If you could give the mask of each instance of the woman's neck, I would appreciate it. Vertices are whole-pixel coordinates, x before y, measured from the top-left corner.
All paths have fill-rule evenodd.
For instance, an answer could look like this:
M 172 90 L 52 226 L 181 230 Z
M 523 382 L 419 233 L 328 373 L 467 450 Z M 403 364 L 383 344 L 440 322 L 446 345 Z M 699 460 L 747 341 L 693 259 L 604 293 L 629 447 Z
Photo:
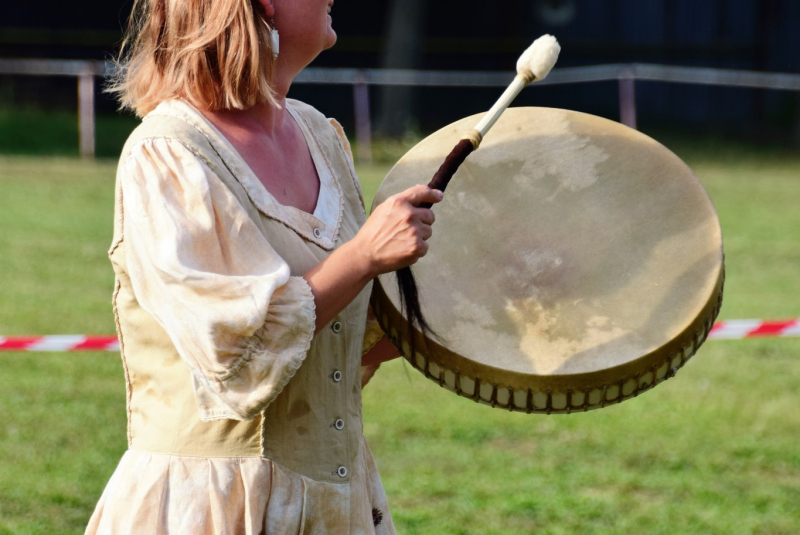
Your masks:
M 280 108 L 276 107 L 268 103 L 258 104 L 246 110 L 229 109 L 212 111 L 201 109 L 201 113 L 215 125 L 227 134 L 233 134 L 236 139 L 250 135 L 266 136 L 271 139 L 279 136 L 285 131 L 287 119 L 291 120 L 286 110 L 285 98 L 279 100 Z

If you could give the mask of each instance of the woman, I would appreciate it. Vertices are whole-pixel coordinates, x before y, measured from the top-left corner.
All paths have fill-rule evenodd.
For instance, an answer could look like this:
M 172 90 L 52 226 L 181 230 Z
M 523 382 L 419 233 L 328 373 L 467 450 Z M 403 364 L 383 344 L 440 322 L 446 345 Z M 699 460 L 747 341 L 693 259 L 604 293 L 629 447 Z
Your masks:
M 361 429 L 361 373 L 366 381 L 378 365 L 396 354 L 367 316 L 370 282 L 375 276 L 413 263 L 426 252 L 434 214 L 416 204 L 441 200 L 441 194 L 420 185 L 387 200 L 366 221 L 361 194 L 342 129 L 308 106 L 285 98 L 294 76 L 320 52 L 336 42 L 329 14 L 333 0 L 138 0 L 120 77 L 114 87 L 125 106 L 145 117 L 124 148 L 118 171 L 114 237 L 110 255 L 116 274 L 114 308 L 126 377 L 129 447 L 99 502 L 86 533 L 250 534 L 267 533 L 394 533 L 385 495 Z

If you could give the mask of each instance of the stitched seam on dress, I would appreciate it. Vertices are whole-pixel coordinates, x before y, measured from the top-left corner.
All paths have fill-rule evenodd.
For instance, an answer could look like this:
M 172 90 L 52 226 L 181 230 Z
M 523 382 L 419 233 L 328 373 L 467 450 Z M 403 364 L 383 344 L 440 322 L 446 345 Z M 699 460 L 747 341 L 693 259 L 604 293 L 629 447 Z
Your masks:
M 119 230 L 120 234 L 118 239 L 112 243 L 110 248 L 107 254 L 110 258 L 123 240 L 123 230 L 124 214 L 122 204 L 122 183 L 115 185 L 115 203 L 119 202 L 119 214 L 116 215 L 115 223 L 117 223 L 116 219 L 118 219 Z
M 302 494 L 302 503 L 300 517 L 300 525 L 298 529 L 297 535 L 302 535 L 305 533 L 306 513 L 307 515 L 306 508 L 308 499 L 307 498 L 307 493 L 308 491 L 305 479 L 301 474 Z
M 258 460 L 269 459 L 265 457 L 256 455 L 248 456 L 239 455 L 227 456 L 200 454 L 179 453 L 134 447 L 132 447 L 127 450 L 143 453 L 168 457 L 172 457 L 180 459 L 184 458 L 199 459 L 207 459 L 238 460 Z
M 248 189 L 239 179 L 231 168 L 211 137 L 206 134 L 200 126 L 190 119 L 167 113 L 161 112 L 148 115 L 150 116 L 161 116 L 174 118 L 182 121 L 190 125 L 203 135 L 220 158 L 223 165 L 240 185 L 248 198 L 258 211 L 266 217 L 282 224 L 303 238 L 311 242 L 328 251 L 333 250 L 335 241 L 328 245 L 319 240 L 311 234 L 305 232 L 278 215 L 269 213 L 250 193 Z
M 131 407 L 132 397 L 132 388 L 125 350 L 125 345 L 120 323 L 117 302 L 118 295 L 121 288 L 121 284 L 118 278 L 116 278 L 114 292 L 112 296 L 112 306 L 115 322 L 115 327 L 117 331 L 120 348 L 120 354 L 123 367 L 126 384 L 126 405 L 127 427 L 127 436 L 128 446 L 130 447 L 132 443 L 132 432 L 131 417 L 132 411 Z
M 107 253 L 109 257 L 112 256 L 115 251 L 121 243 L 122 242 L 122 238 L 120 238 L 114 242 L 111 247 Z
M 265 456 L 266 448 L 266 439 L 265 435 L 266 429 L 265 423 L 266 417 L 266 411 L 262 410 L 260 414 L 259 431 L 259 436 L 260 456 L 263 457 Z
M 210 409 L 206 408 L 201 410 L 201 418 L 204 422 L 224 420 L 231 420 L 231 409 Z
M 269 463 L 270 474 L 269 481 L 269 492 L 267 497 L 264 503 L 270 503 L 271 498 L 273 490 L 274 480 L 275 463 L 271 459 L 264 457 Z M 264 522 L 264 527 L 266 527 L 266 516 Z M 265 516 L 267 509 L 265 506 Z
M 316 482 L 323 482 L 327 484 L 340 485 L 349 485 L 350 481 L 318 479 L 289 468 L 269 457 L 265 455 L 259 456 L 226 456 L 204 455 L 180 454 L 133 447 L 128 449 L 130 451 L 152 455 L 180 459 L 186 458 L 195 459 L 213 459 L 226 460 L 231 462 L 236 461 L 240 463 L 250 461 L 259 461 L 269 463 L 271 472 L 271 481 L 274 481 L 274 471 L 276 466 L 288 472 L 298 475 L 303 478 Z M 264 502 L 269 503 L 269 497 Z M 363 466 L 364 461 L 360 462 Z
M 117 302 L 119 293 L 121 289 L 121 283 L 118 277 L 115 275 L 115 287 L 112 296 L 112 308 L 120 349 L 120 355 L 123 367 L 126 385 L 126 406 L 127 428 L 126 432 L 128 445 L 130 447 L 132 443 L 132 427 L 131 420 L 132 410 L 131 406 L 132 400 L 132 388 L 125 350 L 125 345 L 120 322 Z M 113 253 L 123 241 L 124 237 L 124 213 L 122 201 L 122 188 L 120 183 L 119 191 L 115 199 L 115 203 L 119 202 L 119 238 L 107 254 L 111 257 Z
M 366 205 L 361 186 L 354 168 L 354 163 L 350 158 L 345 158 L 349 172 L 353 181 L 361 203 L 365 217 L 367 216 L 366 211 Z M 334 129 L 336 136 L 335 136 L 340 147 L 345 154 L 347 154 L 343 141 L 340 136 L 338 131 L 331 125 Z
M 194 155 L 196 157 L 210 169 L 211 165 L 207 158 L 195 148 L 179 138 L 166 135 L 154 135 L 143 138 L 139 141 L 131 148 L 131 153 L 135 149 L 149 142 L 160 140 L 175 142 L 179 144 Z M 126 165 L 134 157 L 130 153 L 126 160 Z
M 228 380 L 236 377 L 247 364 L 260 354 L 267 353 L 271 355 L 278 355 L 262 347 L 265 343 L 264 337 L 259 334 L 254 334 L 245 340 L 243 354 L 235 360 L 233 364 L 224 371 L 220 372 L 206 374 L 207 378 L 223 383 Z M 260 333 L 264 331 L 265 327 L 263 325 L 255 332 Z

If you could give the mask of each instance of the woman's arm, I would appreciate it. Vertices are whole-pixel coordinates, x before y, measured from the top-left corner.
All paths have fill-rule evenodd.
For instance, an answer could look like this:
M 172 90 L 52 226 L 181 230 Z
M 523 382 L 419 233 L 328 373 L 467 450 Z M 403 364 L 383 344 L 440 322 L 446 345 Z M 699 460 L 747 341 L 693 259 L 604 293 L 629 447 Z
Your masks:
M 316 312 L 315 334 L 321 330 L 354 299 L 375 276 L 413 264 L 428 251 L 426 240 L 431 237 L 434 215 L 430 209 L 415 207 L 421 202 L 438 203 L 442 198 L 442 193 L 420 184 L 391 197 L 375 209 L 365 224 L 355 237 L 332 253 L 329 257 L 303 275 L 311 288 L 315 300 Z
M 391 342 L 388 337 L 385 336 L 366 353 L 362 357 L 362 366 L 374 366 L 376 367 L 383 363 L 401 356 L 398 351 Z
M 364 387 L 374 375 L 382 363 L 400 357 L 399 353 L 387 337 L 384 337 L 367 352 L 362 356 L 361 377 L 361 386 Z

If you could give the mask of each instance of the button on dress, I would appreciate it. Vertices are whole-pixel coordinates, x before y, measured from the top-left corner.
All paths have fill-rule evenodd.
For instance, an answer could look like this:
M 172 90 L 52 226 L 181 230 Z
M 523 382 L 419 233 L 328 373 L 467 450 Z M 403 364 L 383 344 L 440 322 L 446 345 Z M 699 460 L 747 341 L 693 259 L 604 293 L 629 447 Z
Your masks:
M 287 99 L 286 109 L 301 128 L 320 178 L 320 195 L 313 215 L 279 203 L 271 196 L 228 141 L 186 101 L 170 99 L 146 116 L 125 145 L 117 174 L 114 233 L 110 256 L 116 277 L 113 303 L 126 379 L 129 447 L 111 478 L 87 527 L 86 534 L 374 534 L 395 533 L 385 494 L 361 428 L 361 354 L 382 337 L 377 324 L 366 320 L 371 284 L 316 337 L 314 298 L 302 274 L 354 237 L 365 220 L 363 200 L 342 128 L 305 104 Z

